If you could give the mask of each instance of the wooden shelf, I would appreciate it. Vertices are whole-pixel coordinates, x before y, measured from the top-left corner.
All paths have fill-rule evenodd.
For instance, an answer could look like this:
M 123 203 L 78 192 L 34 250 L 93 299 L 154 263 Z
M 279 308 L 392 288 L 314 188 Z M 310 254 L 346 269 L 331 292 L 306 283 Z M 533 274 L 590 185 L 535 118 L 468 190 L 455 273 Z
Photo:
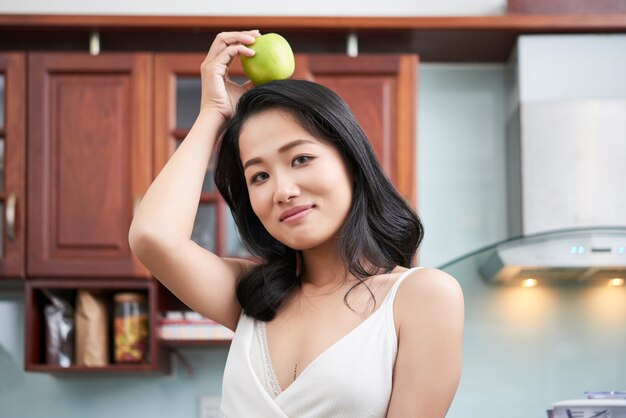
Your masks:
M 167 350 L 158 345 L 157 328 L 156 324 L 158 296 L 157 282 L 152 280 L 132 279 L 111 279 L 107 280 L 82 278 L 84 279 L 48 279 L 26 280 L 24 292 L 25 328 L 27 333 L 25 339 L 25 370 L 31 372 L 38 372 L 58 374 L 113 373 L 144 373 L 167 374 L 170 370 L 170 364 Z M 123 291 L 135 291 L 145 294 L 148 302 L 149 330 L 149 336 L 147 351 L 147 357 L 150 363 L 132 364 L 120 364 L 114 363 L 113 352 L 109 352 L 109 364 L 101 367 L 90 367 L 74 365 L 67 367 L 45 364 L 45 329 L 44 306 L 48 303 L 43 294 L 44 290 L 64 291 L 68 302 L 73 305 L 73 297 L 78 289 L 97 289 L 104 292 L 107 303 L 107 323 L 112 327 L 113 310 L 114 306 L 112 300 L 114 294 Z M 109 348 L 113 349 L 113 330 L 109 327 Z
M 500 29 L 524 31 L 529 30 L 551 31 L 564 30 L 587 31 L 591 30 L 614 31 L 626 31 L 626 13 L 604 14 L 539 15 L 513 14 L 487 16 L 401 17 L 354 17 L 276 16 L 166 16 L 104 15 L 49 15 L 27 14 L 0 14 L 0 26 L 7 28 L 58 28 L 109 29 L 113 28 L 126 29 L 200 29 L 269 28 L 293 30 L 370 30 L 427 29 L 450 30 L 491 30 Z
M 139 372 L 143 374 L 147 372 L 164 373 L 169 373 L 167 369 L 160 368 L 150 364 L 130 364 L 126 365 L 120 364 L 111 364 L 106 366 L 98 367 L 75 366 L 67 367 L 53 366 L 41 364 L 30 364 L 32 365 L 27 365 L 26 370 L 30 372 L 38 372 L 58 374 L 68 374 L 75 373 L 79 374 L 108 373 L 134 373 Z
M 0 50 L 18 50 L 22 49 L 41 50 L 88 51 L 90 31 L 99 30 L 102 51 L 151 51 L 206 52 L 213 37 L 220 31 L 250 28 L 257 28 L 264 32 L 280 32 L 289 40 L 295 52 L 306 53 L 345 53 L 347 33 L 356 33 L 359 38 L 359 52 L 364 53 L 417 53 L 422 62 L 506 62 L 517 36 L 525 34 L 595 33 L 626 33 L 626 13 L 610 14 L 550 15 L 508 15 L 461 17 L 297 17 L 209 16 L 132 16 L 74 15 L 0 15 Z
M 160 345 L 164 347 L 177 348 L 210 348 L 214 347 L 218 348 L 223 347 L 229 347 L 232 341 L 230 340 L 182 340 L 160 339 L 159 341 Z

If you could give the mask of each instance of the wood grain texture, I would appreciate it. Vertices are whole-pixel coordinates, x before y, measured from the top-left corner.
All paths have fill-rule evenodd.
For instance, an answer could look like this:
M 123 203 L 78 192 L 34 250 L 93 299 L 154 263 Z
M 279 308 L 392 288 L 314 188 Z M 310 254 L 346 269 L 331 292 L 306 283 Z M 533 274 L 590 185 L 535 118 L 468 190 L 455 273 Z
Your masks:
M 28 157 L 29 173 L 28 247 L 27 270 L 30 277 L 60 276 L 151 277 L 145 267 L 134 258 L 128 243 L 128 232 L 132 218 L 135 199 L 144 193 L 151 181 L 151 152 L 150 57 L 145 54 L 105 54 L 95 57 L 85 54 L 31 53 L 29 57 L 29 139 Z
M 354 30 L 367 29 L 436 29 L 440 30 L 493 29 L 526 30 L 535 28 L 552 29 L 575 29 L 579 30 L 598 29 L 611 29 L 622 30 L 626 29 L 626 13 L 600 13 L 591 15 L 577 14 L 551 15 L 518 15 L 514 14 L 489 16 L 401 17 L 354 17 L 252 16 L 146 16 L 124 15 L 72 15 L 0 14 L 0 25 L 7 28 L 22 28 L 27 27 L 68 29 L 73 28 L 94 28 L 104 29 L 111 28 L 210 29 L 224 30 L 252 28 Z
M 256 17 L 236 16 L 104 16 L 44 15 L 0 15 L 0 50 L 48 50 L 87 51 L 91 31 L 97 27 L 100 34 L 102 51 L 131 51 L 196 52 L 206 54 L 211 41 L 219 31 L 258 28 L 264 33 L 279 32 L 288 39 L 296 53 L 346 53 L 346 36 L 351 32 L 358 35 L 360 53 L 419 54 L 421 62 L 506 62 L 517 37 L 525 34 L 626 33 L 626 13 L 580 14 L 563 15 L 547 14 L 515 14 L 496 16 L 452 17 Z
M 397 148 L 402 151 L 397 152 L 397 162 L 398 178 L 397 183 L 399 190 L 411 192 L 403 195 L 413 208 L 418 208 L 418 203 L 417 199 L 418 193 L 416 180 L 417 166 L 418 139 L 417 130 L 417 103 L 419 59 L 416 55 L 401 55 L 398 76 L 398 114 L 396 123 L 398 127 L 397 140 Z
M 5 126 L 2 133 L 5 143 L 4 168 L 5 182 L 0 196 L 5 212 L 7 207 L 7 199 L 12 195 L 16 196 L 15 221 L 15 240 L 9 240 L 7 233 L 7 223 L 3 221 L 2 235 L 3 245 L 3 253 L 0 259 L 0 278 L 24 278 L 26 273 L 25 267 L 26 219 L 26 75 L 26 55 L 22 53 L 0 53 L 0 74 L 4 75 L 5 97 Z M 0 216 L 4 219 L 6 213 L 2 212 Z

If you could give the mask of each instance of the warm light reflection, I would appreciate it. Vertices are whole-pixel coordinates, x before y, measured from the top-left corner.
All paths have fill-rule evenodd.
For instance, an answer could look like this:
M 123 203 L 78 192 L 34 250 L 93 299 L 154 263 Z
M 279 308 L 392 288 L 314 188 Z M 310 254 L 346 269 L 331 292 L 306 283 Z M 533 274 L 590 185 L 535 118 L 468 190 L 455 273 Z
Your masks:
M 614 279 L 609 280 L 609 286 L 615 287 L 624 285 L 624 279 L 620 278 L 612 278 Z
M 584 293 L 582 300 L 584 305 L 585 318 L 598 329 L 622 329 L 626 324 L 626 287 L 622 286 L 615 287 L 601 286 L 596 287 L 581 288 Z
M 522 281 L 522 287 L 529 288 L 537 286 L 538 282 L 536 279 L 529 278 Z
M 537 330 L 538 325 L 544 322 L 552 314 L 549 312 L 559 306 L 559 301 L 558 294 L 553 288 L 540 286 L 529 289 L 518 287 L 504 287 L 494 296 L 494 300 L 498 307 L 496 316 L 506 324 L 507 329 L 526 330 Z

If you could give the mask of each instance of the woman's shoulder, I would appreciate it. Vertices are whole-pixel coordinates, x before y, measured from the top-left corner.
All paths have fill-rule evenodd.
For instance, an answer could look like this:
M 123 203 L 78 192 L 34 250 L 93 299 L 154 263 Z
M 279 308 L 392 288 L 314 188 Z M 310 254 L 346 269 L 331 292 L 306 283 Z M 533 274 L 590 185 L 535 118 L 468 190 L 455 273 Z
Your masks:
M 460 289 L 460 285 L 454 277 L 445 271 L 436 268 L 428 267 L 419 267 L 421 268 L 404 269 L 401 274 L 411 271 L 405 278 L 404 281 L 401 285 L 401 287 L 417 288 L 426 288 L 434 290 L 439 289 L 446 289 L 450 290 L 455 289 Z
M 462 289 L 459 283 L 452 275 L 436 268 L 419 268 L 411 271 L 400 284 L 397 292 L 394 310 L 397 315 L 398 324 L 400 328 L 405 320 L 412 321 L 417 317 L 437 315 L 441 314 L 452 315 L 456 312 L 462 314 L 464 305 Z

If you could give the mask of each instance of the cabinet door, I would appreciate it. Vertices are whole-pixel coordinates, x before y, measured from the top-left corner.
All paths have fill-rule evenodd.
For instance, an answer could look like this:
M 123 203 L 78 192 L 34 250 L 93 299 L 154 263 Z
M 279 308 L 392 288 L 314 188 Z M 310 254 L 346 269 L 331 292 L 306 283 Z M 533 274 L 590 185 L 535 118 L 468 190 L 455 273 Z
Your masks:
M 128 234 L 135 206 L 149 185 L 151 177 L 151 56 L 147 54 L 104 54 L 97 56 L 79 53 L 31 53 L 28 58 L 28 192 L 29 200 L 27 273 L 34 277 L 59 276 L 117 276 L 150 277 L 149 272 L 132 255 L 128 242 Z
M 26 112 L 25 53 L 1 53 L 0 58 L 0 217 L 0 278 L 25 278 L 25 273 L 25 196 L 25 146 Z
M 296 78 L 314 80 L 333 89 L 348 102 L 369 138 L 387 174 L 410 203 L 415 206 L 415 134 L 417 55 L 389 55 L 381 56 L 363 55 L 353 59 L 343 55 L 296 54 Z M 205 54 L 158 54 L 155 58 L 155 147 L 154 176 L 158 173 L 188 133 L 199 111 L 201 90 L 200 65 L 205 58 Z M 210 161 L 202 192 L 192 238 L 202 246 L 222 256 L 244 257 L 248 255 L 238 239 L 236 229 L 229 210 L 215 189 L 211 175 L 213 167 Z M 229 71 L 231 79 L 237 82 L 243 82 L 247 80 L 239 61 L 235 60 Z

